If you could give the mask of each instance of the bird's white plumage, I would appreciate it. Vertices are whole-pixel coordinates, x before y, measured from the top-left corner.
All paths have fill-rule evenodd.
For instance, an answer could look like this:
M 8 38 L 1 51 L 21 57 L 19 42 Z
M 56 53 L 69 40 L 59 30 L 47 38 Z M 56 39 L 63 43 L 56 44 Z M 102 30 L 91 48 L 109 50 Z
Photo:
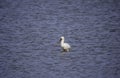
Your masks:
M 60 38 L 60 44 L 63 50 L 65 51 L 69 51 L 71 47 L 68 43 L 64 43 L 65 39 L 63 36 Z

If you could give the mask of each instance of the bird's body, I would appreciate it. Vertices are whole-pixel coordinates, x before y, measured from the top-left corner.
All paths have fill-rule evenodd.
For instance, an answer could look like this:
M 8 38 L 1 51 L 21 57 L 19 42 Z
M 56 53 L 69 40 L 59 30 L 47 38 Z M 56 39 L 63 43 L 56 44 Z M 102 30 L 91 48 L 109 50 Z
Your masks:
M 71 47 L 68 43 L 64 43 L 64 39 L 65 40 L 63 36 L 60 38 L 60 43 L 61 47 L 63 50 L 64 51 L 69 51 Z

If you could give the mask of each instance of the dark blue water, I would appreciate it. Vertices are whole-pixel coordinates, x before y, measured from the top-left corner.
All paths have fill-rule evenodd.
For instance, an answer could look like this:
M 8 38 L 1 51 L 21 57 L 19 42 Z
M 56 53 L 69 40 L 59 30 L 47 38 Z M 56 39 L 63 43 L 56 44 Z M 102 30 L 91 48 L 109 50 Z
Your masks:
M 120 0 L 0 0 L 0 78 L 120 78 Z M 71 52 L 62 52 L 59 44 L 58 43 L 60 36 L 65 36 L 65 41 L 71 44 L 72 48 Z

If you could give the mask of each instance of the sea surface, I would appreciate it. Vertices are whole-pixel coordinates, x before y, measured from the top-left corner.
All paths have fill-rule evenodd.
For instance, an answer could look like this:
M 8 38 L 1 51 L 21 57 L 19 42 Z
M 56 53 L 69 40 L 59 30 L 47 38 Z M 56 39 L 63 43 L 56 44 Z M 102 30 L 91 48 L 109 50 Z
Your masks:
M 120 0 L 0 0 L 0 78 L 120 78 Z M 59 40 L 61 36 L 65 36 L 65 42 L 67 42 L 72 46 L 70 52 L 62 52 L 60 45 Z

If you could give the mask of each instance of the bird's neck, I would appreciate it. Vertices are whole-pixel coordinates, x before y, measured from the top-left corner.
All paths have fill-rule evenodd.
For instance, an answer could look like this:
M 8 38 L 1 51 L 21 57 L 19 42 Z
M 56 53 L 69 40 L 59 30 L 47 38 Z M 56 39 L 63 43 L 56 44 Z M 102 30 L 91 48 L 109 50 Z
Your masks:
M 61 43 L 61 45 L 64 44 L 64 40 L 62 40 Z

